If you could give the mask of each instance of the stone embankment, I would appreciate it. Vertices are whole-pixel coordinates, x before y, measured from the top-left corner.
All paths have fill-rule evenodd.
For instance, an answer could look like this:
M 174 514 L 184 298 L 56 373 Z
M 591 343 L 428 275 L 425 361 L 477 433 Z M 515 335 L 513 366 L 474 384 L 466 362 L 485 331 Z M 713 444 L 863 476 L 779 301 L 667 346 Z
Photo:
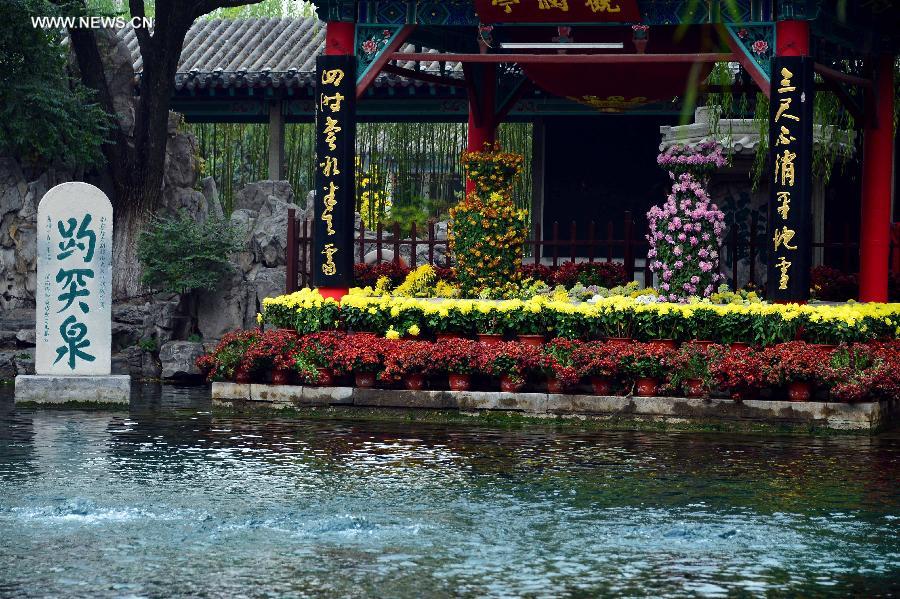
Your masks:
M 683 425 L 726 425 L 748 430 L 758 426 L 773 428 L 804 429 L 827 429 L 851 431 L 876 431 L 895 421 L 900 408 L 900 401 L 856 404 L 816 402 L 799 403 L 783 401 L 737 401 L 725 399 L 692 399 L 688 398 L 574 395 L 538 393 L 514 393 L 467 391 L 418 391 L 371 389 L 348 387 L 277 386 L 272 385 L 223 383 L 217 382 L 212 385 L 213 405 L 237 409 L 331 407 L 350 409 L 361 408 L 386 408 L 412 410 L 449 410 L 467 413 L 492 412 L 507 412 L 540 418 L 561 417 Z

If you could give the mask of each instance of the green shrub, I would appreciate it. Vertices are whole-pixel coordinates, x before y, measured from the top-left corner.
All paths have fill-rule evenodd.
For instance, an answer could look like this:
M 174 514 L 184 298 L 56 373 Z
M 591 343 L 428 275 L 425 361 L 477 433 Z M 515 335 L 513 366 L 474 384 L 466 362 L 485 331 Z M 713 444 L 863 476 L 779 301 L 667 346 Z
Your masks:
M 242 230 L 227 220 L 211 218 L 204 222 L 198 222 L 182 210 L 176 218 L 154 218 L 140 236 L 138 243 L 138 257 L 143 267 L 143 283 L 151 288 L 169 292 L 186 293 L 195 290 L 212 290 L 223 276 L 232 269 L 228 257 L 241 249 Z

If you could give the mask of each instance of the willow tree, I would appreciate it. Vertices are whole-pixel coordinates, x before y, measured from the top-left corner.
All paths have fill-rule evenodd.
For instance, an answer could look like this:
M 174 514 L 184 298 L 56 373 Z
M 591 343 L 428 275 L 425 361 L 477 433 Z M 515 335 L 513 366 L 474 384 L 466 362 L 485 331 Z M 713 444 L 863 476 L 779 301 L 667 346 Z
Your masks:
M 137 294 L 140 290 L 140 275 L 136 253 L 136 244 L 139 231 L 149 215 L 158 207 L 161 198 L 168 133 L 168 113 L 175 86 L 175 76 L 186 34 L 196 19 L 218 9 L 257 3 L 261 0 L 156 0 L 152 3 L 154 14 L 154 29 L 135 28 L 143 65 L 140 96 L 134 100 L 134 127 L 130 139 L 115 122 L 102 147 L 113 188 L 115 263 L 113 282 L 114 293 L 120 296 Z M 68 31 L 83 85 L 95 91 L 97 101 L 108 114 L 115 114 L 112 95 L 107 84 L 96 32 L 90 29 L 73 27 Z M 86 0 L 53 0 L 62 10 L 75 16 L 88 14 L 90 9 Z M 147 17 L 146 0 L 129 0 L 128 5 L 131 17 Z

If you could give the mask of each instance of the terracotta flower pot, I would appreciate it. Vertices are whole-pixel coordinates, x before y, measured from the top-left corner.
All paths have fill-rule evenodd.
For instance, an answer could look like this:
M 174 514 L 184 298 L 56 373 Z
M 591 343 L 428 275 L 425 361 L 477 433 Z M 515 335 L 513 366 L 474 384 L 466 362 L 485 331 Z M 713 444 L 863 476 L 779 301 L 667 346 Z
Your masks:
M 277 330 L 281 333 L 284 333 L 289 335 L 292 337 L 296 338 L 300 338 L 300 334 L 296 329 L 280 328 Z
M 359 372 L 354 375 L 354 382 L 356 387 L 365 388 L 370 388 L 374 386 L 375 382 L 375 373 L 369 372 Z
M 498 344 L 503 341 L 503 336 L 499 334 L 485 334 L 479 333 L 477 336 L 479 342 L 481 342 L 487 345 L 494 345 Z
M 544 340 L 544 335 L 518 335 L 518 340 L 523 343 L 530 346 L 539 347 L 543 344 Z
M 610 396 L 612 393 L 612 382 L 610 378 L 606 377 L 591 377 L 591 383 L 593 392 L 595 395 L 606 396 Z
M 272 385 L 286 385 L 290 383 L 292 371 L 285 368 L 278 368 L 272 370 Z
M 565 389 L 563 385 L 560 380 L 554 377 L 552 377 L 547 379 L 547 389 L 548 393 L 553 394 L 561 394 L 565 392 Z
M 693 342 L 703 348 L 707 348 L 712 345 L 716 343 L 715 342 L 710 340 L 696 340 Z
M 795 381 L 788 384 L 788 396 L 790 401 L 795 402 L 807 402 L 810 400 L 812 393 L 812 387 L 811 383 L 804 381 Z
M 436 333 L 436 341 L 444 341 L 456 339 L 460 339 L 463 338 L 459 335 L 454 333 Z
M 315 385 L 326 387 L 333 386 L 333 382 L 334 380 L 332 372 L 326 368 L 318 368 L 318 379 Z
M 609 344 L 625 345 L 633 343 L 633 339 L 629 337 L 610 337 L 606 339 Z
M 658 379 L 651 377 L 638 378 L 636 382 L 636 387 L 637 395 L 641 397 L 651 397 L 656 396 L 658 389 Z
M 744 351 L 750 349 L 750 344 L 745 342 L 732 342 L 730 345 L 730 349 L 734 351 Z
M 455 391 L 468 391 L 471 387 L 471 376 L 468 374 L 462 374 L 450 373 L 448 376 L 448 381 L 450 390 Z
M 235 383 L 240 384 L 247 384 L 251 382 L 251 372 L 248 368 L 239 367 L 235 369 L 234 377 Z
M 705 391 L 702 379 L 687 379 L 684 386 L 687 397 L 692 398 L 698 398 L 703 396 Z
M 501 391 L 513 393 L 521 390 L 523 386 L 523 381 L 519 378 L 515 378 L 505 375 L 500 378 Z
M 677 346 L 674 339 L 657 339 L 649 341 L 649 345 L 655 348 L 675 350 Z
M 419 373 L 413 373 L 405 375 L 404 381 L 406 389 L 411 390 L 423 390 L 425 383 L 425 378 L 423 374 Z

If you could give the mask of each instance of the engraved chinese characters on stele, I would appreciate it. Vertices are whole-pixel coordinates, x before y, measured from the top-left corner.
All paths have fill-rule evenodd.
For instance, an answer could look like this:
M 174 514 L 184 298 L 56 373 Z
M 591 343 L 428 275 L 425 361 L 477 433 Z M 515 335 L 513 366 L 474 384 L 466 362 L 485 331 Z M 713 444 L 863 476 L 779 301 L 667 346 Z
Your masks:
M 38 208 L 38 262 L 36 300 L 36 373 L 40 375 L 110 375 L 111 307 L 112 207 L 106 195 L 96 187 L 84 183 L 74 182 L 58 185 L 45 194 Z

